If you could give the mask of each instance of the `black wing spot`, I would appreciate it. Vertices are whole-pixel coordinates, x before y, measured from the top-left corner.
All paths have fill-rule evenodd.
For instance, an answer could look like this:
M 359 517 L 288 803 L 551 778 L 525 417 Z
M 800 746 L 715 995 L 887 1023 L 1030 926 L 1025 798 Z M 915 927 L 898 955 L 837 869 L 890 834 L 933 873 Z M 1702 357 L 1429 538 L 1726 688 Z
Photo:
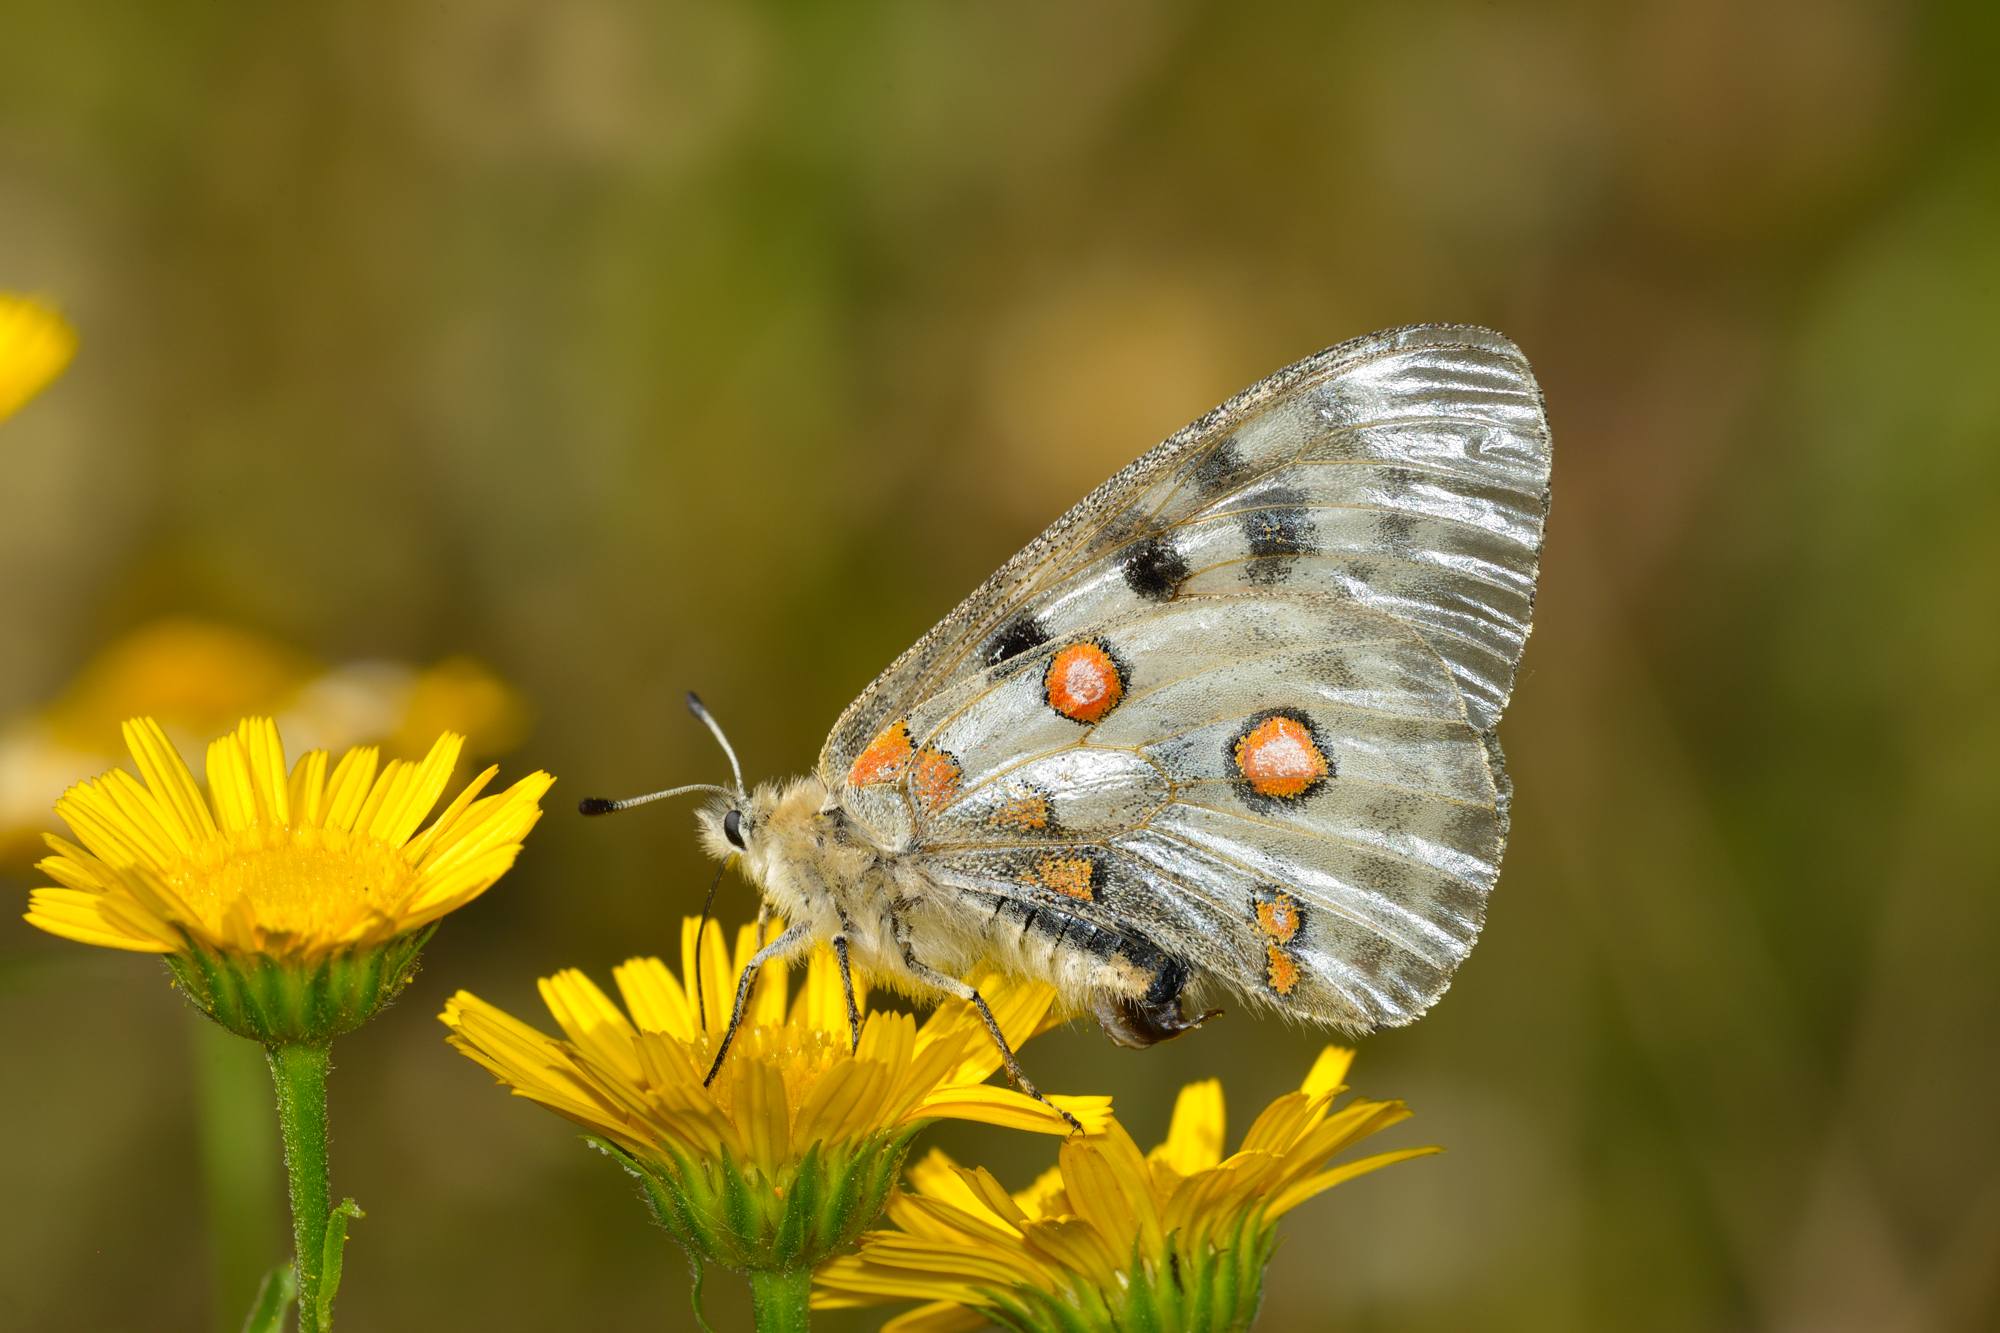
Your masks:
M 1192 574 L 1187 561 L 1168 537 L 1157 535 L 1148 538 L 1131 547 L 1123 563 L 1122 572 L 1127 583 L 1138 596 L 1162 602 L 1173 600 L 1179 586 Z
M 1297 503 L 1305 497 L 1295 490 L 1273 491 L 1269 496 L 1271 506 L 1245 511 L 1242 517 L 1243 529 L 1252 557 L 1267 558 L 1319 554 L 1317 531 L 1308 509 Z
M 1211 496 L 1235 490 L 1245 482 L 1254 471 L 1254 465 L 1245 458 L 1232 436 L 1225 439 L 1201 459 L 1193 471 L 1191 480 L 1205 493 Z
M 981 655 L 985 664 L 990 667 L 999 665 L 1045 644 L 1051 637 L 1045 626 L 1033 615 L 1024 613 L 1009 622 L 989 640 Z
M 1319 553 L 1317 532 L 1309 510 L 1293 502 L 1304 498 L 1298 491 L 1282 490 L 1271 493 L 1272 507 L 1247 510 L 1240 517 L 1251 558 L 1244 574 L 1252 585 L 1270 587 L 1289 580 L 1294 568 L 1294 557 Z

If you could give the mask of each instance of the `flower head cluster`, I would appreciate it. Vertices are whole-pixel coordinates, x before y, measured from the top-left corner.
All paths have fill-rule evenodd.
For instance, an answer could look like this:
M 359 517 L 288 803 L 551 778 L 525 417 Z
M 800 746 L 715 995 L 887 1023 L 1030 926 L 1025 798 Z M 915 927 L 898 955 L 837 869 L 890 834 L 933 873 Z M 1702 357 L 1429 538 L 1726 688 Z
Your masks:
M 681 979 L 656 958 L 632 959 L 613 972 L 630 1017 L 579 970 L 541 980 L 541 993 L 567 1040 L 553 1039 L 464 991 L 442 1013 L 454 1045 L 514 1090 L 587 1128 L 640 1178 L 658 1218 L 691 1251 L 740 1270 L 792 1271 L 818 1262 L 853 1238 L 880 1211 L 915 1133 L 936 1118 L 959 1118 L 1060 1135 L 1070 1130 L 1057 1111 L 1016 1091 L 985 1084 L 1001 1062 L 981 1019 L 969 1003 L 948 999 L 920 1025 L 910 1014 L 866 1009 L 865 985 L 855 983 L 864 1016 L 858 1047 L 852 1047 L 845 998 L 834 954 L 823 946 L 810 959 L 804 986 L 788 998 L 785 966 L 769 963 L 757 978 L 746 1015 L 714 1083 L 703 1083 L 728 1025 L 736 980 L 758 947 L 756 927 L 742 928 L 732 960 L 716 927 L 697 937 L 698 923 L 684 922 Z M 976 980 L 1010 1043 L 1017 1046 L 1043 1027 L 1054 995 L 1047 986 L 984 976 Z M 1108 1098 L 1055 1098 L 1089 1128 L 1109 1124 Z
M 1093 1333 L 1168 1330 L 1189 1333 L 1247 1328 L 1255 1313 L 1279 1217 L 1324 1190 L 1366 1172 L 1439 1149 L 1426 1147 L 1383 1153 L 1323 1170 L 1331 1157 L 1410 1114 L 1402 1103 L 1355 1099 L 1334 1110 L 1353 1052 L 1329 1046 L 1298 1090 L 1278 1098 L 1256 1119 L 1238 1152 L 1224 1159 L 1225 1106 L 1219 1081 L 1209 1080 L 1181 1090 L 1167 1142 L 1145 1155 L 1118 1124 L 1063 1144 L 1059 1165 L 1022 1193 L 1010 1195 L 983 1168 L 961 1169 L 937 1151 L 909 1171 L 912 1190 L 894 1195 L 887 1213 L 900 1229 L 865 1233 L 855 1255 L 835 1259 L 818 1272 L 814 1304 L 825 1309 L 913 1299 L 930 1303 L 885 1325 L 885 1333 L 955 1333 L 995 1324 L 1028 1333 L 1059 1329 Z
M 538 771 L 497 796 L 477 799 L 496 769 L 477 776 L 421 834 L 417 828 L 444 792 L 460 752 L 461 738 L 447 732 L 421 762 L 379 764 L 374 748 L 351 749 L 329 773 L 326 751 L 310 751 L 287 773 L 279 732 L 269 719 L 253 718 L 208 746 L 206 796 L 160 726 L 150 718 L 127 723 L 124 733 L 144 782 L 119 768 L 67 792 L 56 807 L 83 845 L 48 834 L 55 853 L 38 865 L 61 886 L 35 890 L 26 919 L 44 930 L 92 945 L 165 954 L 190 998 L 227 1027 L 260 1040 L 322 1040 L 363 1021 L 406 981 L 429 925 L 482 893 L 512 866 L 552 778 Z

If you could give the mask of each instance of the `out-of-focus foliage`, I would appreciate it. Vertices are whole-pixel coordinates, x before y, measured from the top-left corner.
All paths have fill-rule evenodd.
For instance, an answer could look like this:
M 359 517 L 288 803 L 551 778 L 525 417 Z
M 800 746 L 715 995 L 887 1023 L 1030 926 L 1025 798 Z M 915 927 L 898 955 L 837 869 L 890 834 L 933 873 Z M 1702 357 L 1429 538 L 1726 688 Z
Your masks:
M 678 700 L 699 688 L 759 776 L 804 769 L 841 704 L 960 595 L 1103 475 L 1235 389 L 1324 344 L 1403 321 L 1476 319 L 1516 338 L 1544 378 L 1559 459 L 1540 623 L 1505 732 L 1518 792 L 1516 835 L 1485 940 L 1431 1018 L 1365 1045 L 1370 1084 L 1406 1097 L 1445 1156 L 1360 1181 L 1293 1219 L 1271 1273 L 1264 1327 L 1970 1329 L 2000 1324 L 1999 949 L 2000 525 L 2000 23 L 1989 4 L 1780 0 L 1416 4 L 619 0 L 264 5 L 86 0 L 0 9 L 0 289 L 56 293 L 83 340 L 74 367 L 0 429 L 0 716 L 39 710 L 120 634 L 169 615 L 246 625 L 330 662 L 476 656 L 525 693 L 538 721 L 517 762 L 561 773 L 572 796 L 720 778 L 724 763 Z M 342 1317 L 361 1328 L 640 1327 L 678 1318 L 688 1278 L 615 1172 L 442 1046 L 430 1017 L 459 986 L 519 1008 L 535 975 L 665 950 L 706 884 L 684 810 L 655 807 L 606 823 L 550 815 L 513 875 L 454 920 L 403 1004 L 344 1042 L 332 1084 L 340 1185 L 370 1209 L 348 1255 Z M 249 1300 L 211 1318 L 186 1019 L 150 960 L 77 956 L 18 923 L 0 930 L 0 1324 L 34 1330 L 219 1328 Z M 1160 1136 L 1178 1085 L 1215 1074 L 1258 1105 L 1321 1039 L 1235 1013 L 1159 1051 L 1116 1052 L 1085 1030 L 1038 1039 L 1030 1066 L 1045 1087 L 1111 1093 L 1140 1142 Z M 930 1137 L 1018 1188 L 1050 1163 L 1046 1144 L 949 1126 Z M 710 1283 L 716 1326 L 744 1326 L 740 1295 Z

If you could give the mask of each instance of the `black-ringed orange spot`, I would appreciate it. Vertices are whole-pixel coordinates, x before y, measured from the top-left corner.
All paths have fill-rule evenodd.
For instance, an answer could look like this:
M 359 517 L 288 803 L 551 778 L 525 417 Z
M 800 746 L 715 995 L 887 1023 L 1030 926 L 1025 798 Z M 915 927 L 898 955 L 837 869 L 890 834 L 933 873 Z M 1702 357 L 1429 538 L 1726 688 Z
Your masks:
M 854 761 L 847 778 L 848 785 L 857 787 L 896 782 L 902 777 L 914 750 L 906 720 L 897 720 L 882 730 Z
M 1289 996 L 1296 987 L 1298 976 L 1297 962 L 1284 950 L 1275 944 L 1268 947 L 1266 980 L 1272 991 L 1281 996 Z
M 1279 944 L 1289 943 L 1298 933 L 1302 920 L 1300 906 L 1296 899 L 1281 892 L 1273 892 L 1269 898 L 1255 903 L 1255 913 L 1260 930 L 1269 938 Z
M 1081 855 L 1044 857 L 1031 871 L 1030 878 L 1042 887 L 1071 898 L 1087 902 L 1093 900 L 1096 868 L 1091 858 Z
M 961 766 L 953 756 L 932 746 L 926 746 L 917 756 L 910 776 L 910 792 L 920 805 L 934 809 L 946 805 L 956 796 L 962 776 Z
M 1122 700 L 1125 690 L 1124 675 L 1105 647 L 1094 642 L 1072 644 L 1055 655 L 1049 664 L 1044 679 L 1047 700 L 1055 711 L 1077 722 L 1093 724 L 1101 720 Z
M 1301 715 L 1275 711 L 1256 720 L 1239 735 L 1232 747 L 1232 762 L 1255 796 L 1283 800 L 1298 799 L 1316 788 L 1332 773 L 1332 766 L 1320 746 L 1310 723 Z

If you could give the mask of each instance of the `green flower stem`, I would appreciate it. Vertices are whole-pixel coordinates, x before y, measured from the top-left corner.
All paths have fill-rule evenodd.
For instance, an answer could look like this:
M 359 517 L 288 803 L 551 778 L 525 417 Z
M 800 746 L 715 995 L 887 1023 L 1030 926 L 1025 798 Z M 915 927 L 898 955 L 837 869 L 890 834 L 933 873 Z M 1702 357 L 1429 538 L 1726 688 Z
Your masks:
M 330 1043 L 288 1043 L 267 1046 L 267 1056 L 278 1097 L 280 1119 L 294 1221 L 295 1259 L 298 1282 L 298 1333 L 323 1333 L 319 1296 L 324 1271 L 326 1232 L 331 1211 L 326 1080 L 330 1064 Z
M 801 1333 L 808 1328 L 809 1299 L 811 1284 L 811 1270 L 806 1267 L 787 1271 L 751 1270 L 748 1274 L 752 1294 L 754 1326 L 758 1333 Z

